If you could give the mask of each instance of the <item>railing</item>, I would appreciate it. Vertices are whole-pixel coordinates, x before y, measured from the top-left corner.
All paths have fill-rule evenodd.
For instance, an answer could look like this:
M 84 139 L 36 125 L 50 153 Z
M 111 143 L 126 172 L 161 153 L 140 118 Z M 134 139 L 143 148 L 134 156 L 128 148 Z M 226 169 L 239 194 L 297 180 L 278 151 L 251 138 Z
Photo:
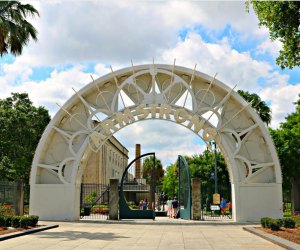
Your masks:
M 126 192 L 134 191 L 135 192 L 149 192 L 150 190 L 150 185 L 143 185 L 139 184 L 135 185 L 134 185 L 127 184 L 123 185 L 123 191 Z
M 0 213 L 5 214 L 3 213 L 8 213 L 8 211 L 4 212 L 1 210 L 10 210 L 9 214 L 10 213 L 19 215 L 28 214 L 29 196 L 29 185 L 24 183 L 21 179 L 20 181 L 11 182 L 5 181 L 0 181 L 0 204 L 1 208 L 0 209 Z
M 81 195 L 80 218 L 84 220 L 107 220 L 109 215 L 109 186 L 107 185 L 95 184 L 82 184 L 81 187 Z

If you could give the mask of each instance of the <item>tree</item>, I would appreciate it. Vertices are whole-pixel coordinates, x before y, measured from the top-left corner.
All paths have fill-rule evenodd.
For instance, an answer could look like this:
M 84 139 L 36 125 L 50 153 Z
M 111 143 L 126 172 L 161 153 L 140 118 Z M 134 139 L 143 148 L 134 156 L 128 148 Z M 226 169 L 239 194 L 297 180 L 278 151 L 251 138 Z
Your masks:
M 151 181 L 153 177 L 153 171 L 154 165 L 153 167 L 154 161 L 154 156 L 151 156 L 146 158 L 142 166 L 142 170 L 143 176 L 146 180 L 147 184 L 151 184 Z M 157 158 L 155 158 L 155 184 L 156 186 L 160 186 L 164 175 L 164 170 L 161 161 Z
M 189 166 L 191 175 L 191 178 L 200 178 L 202 185 L 202 202 L 208 201 L 212 199 L 212 194 L 215 192 L 214 187 L 215 183 L 214 168 L 214 152 L 208 151 L 210 150 L 206 150 L 201 154 L 190 157 L 185 156 Z M 231 196 L 230 182 L 226 164 L 223 156 L 221 152 L 217 152 L 217 174 L 218 192 L 222 196 L 229 200 Z
M 22 53 L 23 47 L 29 43 L 30 39 L 37 41 L 37 31 L 31 23 L 26 20 L 27 17 L 34 17 L 35 15 L 39 16 L 39 12 L 30 4 L 23 4 L 18 1 L 0 1 L 0 55 L 2 56 L 10 52 L 14 55 L 19 55 Z
M 268 125 L 270 124 L 272 117 L 271 112 L 272 114 L 272 112 L 269 106 L 263 101 L 261 99 L 257 94 L 253 93 L 252 94 L 247 91 L 239 90 L 238 89 L 238 94 L 242 96 L 247 102 L 252 102 L 251 107 L 255 110 L 262 120 L 264 122 Z
M 300 24 L 300 2 L 296 1 L 251 1 L 254 10 L 259 20 L 259 26 L 264 26 L 269 29 L 270 39 L 273 41 L 277 39 L 282 43 L 283 47 L 279 55 L 276 60 L 276 63 L 283 69 L 288 67 L 290 69 L 297 66 L 300 66 L 300 32 L 299 28 Z
M 202 183 L 202 194 L 203 202 L 206 198 L 211 199 L 214 192 L 214 178 L 212 178 L 212 174 L 214 171 L 214 153 L 209 151 L 210 150 L 205 150 L 202 154 L 196 155 L 191 156 L 193 157 L 184 156 L 188 164 L 190 170 L 190 174 L 191 178 L 200 178 Z M 230 195 L 229 180 L 229 176 L 226 165 L 223 155 L 219 152 L 217 152 L 217 162 L 218 184 L 219 190 L 222 195 L 228 199 Z M 167 167 L 166 173 L 163 180 L 163 189 L 167 195 L 168 194 L 172 196 L 177 194 L 178 190 L 178 175 L 177 162 Z
M 178 192 L 178 178 L 177 165 L 176 163 L 168 166 L 166 170 L 165 175 L 162 182 L 162 189 L 166 194 L 172 196 L 170 197 L 174 197 Z
M 32 161 L 36 147 L 43 132 L 50 119 L 48 112 L 44 107 L 34 107 L 27 94 L 25 93 L 12 93 L 12 96 L 5 99 L 0 99 L 0 180 L 13 180 L 24 179 L 24 181 L 28 183 L 29 179 Z
M 282 169 L 283 181 L 283 185 L 284 189 L 290 187 L 291 187 L 291 195 L 293 208 L 296 210 L 300 210 L 300 166 L 299 162 L 300 154 L 300 93 L 299 98 L 297 102 L 295 102 L 296 107 L 296 111 L 292 113 L 287 116 L 285 122 L 281 123 L 280 128 L 275 130 L 271 129 L 270 128 L 270 132 L 277 150 L 281 165 Z

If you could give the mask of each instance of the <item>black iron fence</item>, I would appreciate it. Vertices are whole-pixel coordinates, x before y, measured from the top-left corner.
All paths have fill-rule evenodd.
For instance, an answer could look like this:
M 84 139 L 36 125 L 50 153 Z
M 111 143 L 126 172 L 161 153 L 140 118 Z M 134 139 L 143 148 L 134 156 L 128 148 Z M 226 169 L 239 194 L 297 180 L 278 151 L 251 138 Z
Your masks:
M 21 180 L 17 182 L 1 181 L 0 182 L 0 213 L 3 214 L 9 214 L 13 215 L 14 214 L 19 215 L 28 214 L 29 210 L 29 194 L 30 188 L 28 184 L 26 184 Z
M 82 184 L 81 186 L 80 209 L 80 218 L 83 220 L 107 220 L 109 215 L 109 186 L 107 185 L 95 184 Z
M 213 199 L 214 187 L 211 183 L 205 182 L 201 184 L 201 220 L 231 220 L 232 218 L 232 211 L 231 192 L 231 188 L 230 184 L 225 184 L 223 183 L 218 185 L 218 192 L 220 199 L 220 203 L 222 196 L 226 202 L 222 205 L 226 207 L 222 209 L 220 205 L 221 204 L 214 203 Z

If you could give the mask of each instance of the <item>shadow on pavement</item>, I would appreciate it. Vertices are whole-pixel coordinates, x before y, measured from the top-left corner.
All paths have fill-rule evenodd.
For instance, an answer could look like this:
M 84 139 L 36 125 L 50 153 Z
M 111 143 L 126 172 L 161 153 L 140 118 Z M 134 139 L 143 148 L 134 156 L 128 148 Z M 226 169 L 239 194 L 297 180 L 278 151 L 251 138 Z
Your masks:
M 95 240 L 101 239 L 102 240 L 113 241 L 117 240 L 121 238 L 130 238 L 122 236 L 112 233 L 90 232 L 73 231 L 53 232 L 48 231 L 46 232 L 40 232 L 36 234 L 39 238 L 53 238 L 57 239 L 62 238 L 68 240 L 84 239 Z

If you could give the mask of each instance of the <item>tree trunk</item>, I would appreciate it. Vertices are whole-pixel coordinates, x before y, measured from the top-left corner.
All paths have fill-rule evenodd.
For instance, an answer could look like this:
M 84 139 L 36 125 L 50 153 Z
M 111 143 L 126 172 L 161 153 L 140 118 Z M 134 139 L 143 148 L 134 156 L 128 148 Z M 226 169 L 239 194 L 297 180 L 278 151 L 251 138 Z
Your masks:
M 295 214 L 295 210 L 296 211 L 300 212 L 300 177 L 292 177 L 291 179 L 291 183 L 292 189 L 291 191 L 292 207 Z
M 18 183 L 17 188 L 17 201 L 16 214 L 21 216 L 24 215 L 24 183 L 23 179 L 19 179 L 17 183 Z

